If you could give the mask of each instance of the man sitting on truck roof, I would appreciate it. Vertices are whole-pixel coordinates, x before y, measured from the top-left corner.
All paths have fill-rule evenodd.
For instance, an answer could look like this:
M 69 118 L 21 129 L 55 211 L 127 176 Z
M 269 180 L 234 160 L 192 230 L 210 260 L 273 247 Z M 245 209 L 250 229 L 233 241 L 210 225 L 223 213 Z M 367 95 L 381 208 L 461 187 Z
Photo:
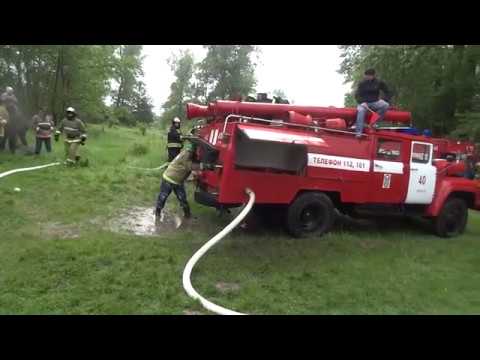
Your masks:
M 389 107 L 389 102 L 392 96 L 392 94 L 386 84 L 386 83 L 376 78 L 376 73 L 374 69 L 367 69 L 364 74 L 364 79 L 359 83 L 355 93 L 355 97 L 359 105 L 357 107 L 357 117 L 355 126 L 356 136 L 357 138 L 361 138 L 363 130 L 365 118 L 367 111 L 371 110 L 377 112 L 380 117 L 377 121 L 382 121 L 385 114 Z M 384 92 L 384 99 L 380 99 L 380 91 Z

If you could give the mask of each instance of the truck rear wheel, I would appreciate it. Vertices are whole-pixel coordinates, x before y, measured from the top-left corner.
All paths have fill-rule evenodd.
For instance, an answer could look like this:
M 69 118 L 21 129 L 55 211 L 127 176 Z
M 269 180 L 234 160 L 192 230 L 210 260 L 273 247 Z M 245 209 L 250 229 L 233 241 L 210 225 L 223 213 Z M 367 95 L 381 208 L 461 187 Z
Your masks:
M 286 216 L 286 227 L 288 232 L 295 237 L 303 237 L 314 232 L 318 232 L 319 235 L 322 235 L 330 230 L 333 225 L 335 219 L 334 206 L 330 198 L 325 194 L 317 192 L 308 192 L 300 195 L 295 200 L 288 208 Z
M 453 237 L 462 234 L 464 231 L 467 223 L 468 215 L 468 210 L 466 202 L 462 199 L 454 196 L 446 201 L 439 215 L 434 220 L 434 228 L 437 235 L 441 237 Z

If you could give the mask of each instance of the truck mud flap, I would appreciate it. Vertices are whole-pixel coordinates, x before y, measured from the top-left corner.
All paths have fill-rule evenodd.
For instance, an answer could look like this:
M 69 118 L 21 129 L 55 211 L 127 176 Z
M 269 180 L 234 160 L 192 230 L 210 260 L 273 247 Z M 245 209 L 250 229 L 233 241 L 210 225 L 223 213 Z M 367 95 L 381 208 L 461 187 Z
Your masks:
M 270 169 L 298 174 L 302 173 L 306 168 L 308 161 L 308 154 L 307 147 L 303 144 L 285 143 L 272 141 L 256 140 L 250 139 L 243 131 L 239 129 L 236 140 L 236 152 L 235 165 L 238 167 L 253 169 Z

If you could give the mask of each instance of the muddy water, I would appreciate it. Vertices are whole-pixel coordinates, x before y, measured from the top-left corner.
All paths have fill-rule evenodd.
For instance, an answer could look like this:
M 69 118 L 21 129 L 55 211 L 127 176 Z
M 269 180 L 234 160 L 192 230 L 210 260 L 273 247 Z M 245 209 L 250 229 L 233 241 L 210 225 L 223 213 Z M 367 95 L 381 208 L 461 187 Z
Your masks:
M 183 217 L 164 209 L 162 218 L 156 219 L 152 207 L 131 207 L 133 208 L 124 209 L 113 219 L 108 223 L 109 230 L 116 232 L 147 236 L 153 236 L 162 234 L 166 232 L 170 232 L 175 231 L 188 225 L 191 220 L 185 221 Z
M 75 239 L 80 237 L 80 228 L 73 225 L 67 225 L 59 223 L 53 222 L 48 223 L 44 224 L 42 231 L 44 235 L 50 238 L 58 238 L 71 239 Z

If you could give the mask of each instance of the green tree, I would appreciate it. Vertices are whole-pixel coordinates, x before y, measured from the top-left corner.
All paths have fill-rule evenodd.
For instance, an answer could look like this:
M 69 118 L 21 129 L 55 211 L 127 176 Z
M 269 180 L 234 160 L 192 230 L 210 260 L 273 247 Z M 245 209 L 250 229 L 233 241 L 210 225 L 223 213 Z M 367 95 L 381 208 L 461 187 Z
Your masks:
M 136 96 L 135 90 L 139 81 L 139 77 L 143 75 L 142 64 L 143 60 L 142 53 L 142 45 L 123 45 L 116 48 L 115 56 L 114 79 L 119 86 L 112 92 L 115 107 L 125 106 L 129 107 L 133 107 L 133 103 Z
M 254 90 L 256 83 L 255 75 L 254 73 L 256 64 L 252 58 L 258 51 L 257 47 L 250 45 L 208 45 L 204 47 L 208 50 L 205 58 L 199 65 L 198 79 L 200 92 L 205 94 L 205 100 L 210 101 L 214 99 L 224 99 L 241 96 L 245 97 Z
M 137 85 L 135 91 L 136 95 L 134 101 L 134 108 L 133 115 L 137 122 L 144 124 L 151 124 L 154 120 L 153 106 L 152 101 L 147 95 L 144 83 L 140 81 Z
M 66 106 L 72 105 L 88 116 L 98 113 L 105 107 L 103 99 L 109 92 L 109 80 L 112 76 L 112 57 L 115 46 L 103 45 L 99 46 L 67 45 L 1 45 L 0 50 L 0 83 L 14 87 L 21 108 L 26 117 L 29 117 L 41 107 L 45 107 L 59 116 L 63 116 L 63 112 Z
M 170 94 L 166 102 L 162 106 L 164 111 L 162 115 L 162 122 L 166 127 L 174 117 L 185 118 L 186 114 L 185 104 L 190 101 L 192 101 L 196 98 L 195 94 L 196 90 L 195 84 L 193 82 L 195 69 L 196 69 L 194 58 L 190 50 L 185 50 L 173 55 L 168 59 L 168 63 L 175 77 L 175 81 L 170 85 Z
M 29 119 L 41 107 L 53 112 L 57 121 L 62 115 L 67 106 L 74 106 L 84 120 L 97 122 L 105 121 L 107 115 L 113 115 L 112 109 L 108 108 L 105 103 L 107 97 L 112 97 L 117 107 L 124 107 L 127 112 L 141 114 L 142 121 L 148 121 L 153 118 L 147 108 L 151 103 L 139 78 L 143 75 L 142 68 L 142 47 L 137 45 L 0 45 L 0 85 L 14 87 L 25 119 Z M 136 116 L 127 116 L 122 111 L 117 111 L 127 123 L 135 122 Z

